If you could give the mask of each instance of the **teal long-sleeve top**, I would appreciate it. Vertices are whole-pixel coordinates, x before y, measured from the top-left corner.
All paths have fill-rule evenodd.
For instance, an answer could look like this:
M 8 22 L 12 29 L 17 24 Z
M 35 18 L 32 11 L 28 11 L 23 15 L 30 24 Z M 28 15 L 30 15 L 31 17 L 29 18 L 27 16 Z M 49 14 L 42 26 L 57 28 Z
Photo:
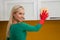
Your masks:
M 10 31 L 10 35 L 9 40 L 26 40 L 27 32 L 27 31 L 31 32 L 35 32 L 39 31 L 40 28 L 41 30 L 42 25 L 40 24 L 38 24 L 35 26 L 30 25 L 24 22 L 18 22 L 20 23 L 12 24 L 11 23 Z

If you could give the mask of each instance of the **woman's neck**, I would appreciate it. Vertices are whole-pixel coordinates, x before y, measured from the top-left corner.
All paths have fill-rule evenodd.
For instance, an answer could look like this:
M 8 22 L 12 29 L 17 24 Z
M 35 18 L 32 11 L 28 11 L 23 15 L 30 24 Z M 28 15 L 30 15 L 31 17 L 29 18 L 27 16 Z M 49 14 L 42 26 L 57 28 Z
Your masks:
M 17 20 L 13 19 L 13 24 L 14 24 L 18 23 Z

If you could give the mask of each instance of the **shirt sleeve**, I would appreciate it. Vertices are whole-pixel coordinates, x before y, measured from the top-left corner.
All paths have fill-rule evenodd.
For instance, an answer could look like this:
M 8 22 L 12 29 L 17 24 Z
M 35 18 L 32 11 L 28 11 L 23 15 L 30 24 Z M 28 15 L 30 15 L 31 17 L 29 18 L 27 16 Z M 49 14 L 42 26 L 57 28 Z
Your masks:
M 35 26 L 30 25 L 26 23 L 23 23 L 24 30 L 28 31 L 32 31 L 36 32 L 40 30 L 38 29 L 41 29 L 42 25 L 40 24 L 38 24 Z

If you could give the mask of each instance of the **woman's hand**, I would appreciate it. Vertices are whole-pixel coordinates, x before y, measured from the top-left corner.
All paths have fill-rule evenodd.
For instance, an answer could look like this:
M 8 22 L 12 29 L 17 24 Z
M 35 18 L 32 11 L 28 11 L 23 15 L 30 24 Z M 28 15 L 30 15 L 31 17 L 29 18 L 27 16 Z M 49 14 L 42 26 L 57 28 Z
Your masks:
M 41 21 L 40 19 L 40 24 L 44 24 L 44 22 L 47 18 L 48 17 L 48 13 L 47 10 L 42 10 L 41 15 L 40 13 L 40 17 Z

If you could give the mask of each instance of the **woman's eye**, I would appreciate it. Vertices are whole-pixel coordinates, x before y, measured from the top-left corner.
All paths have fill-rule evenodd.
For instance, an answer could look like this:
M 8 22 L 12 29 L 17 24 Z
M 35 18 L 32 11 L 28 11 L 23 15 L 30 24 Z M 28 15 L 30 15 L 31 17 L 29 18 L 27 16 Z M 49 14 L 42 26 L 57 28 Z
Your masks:
M 18 13 L 21 15 L 23 13 Z
M 20 15 L 24 15 L 24 13 L 19 13 Z

